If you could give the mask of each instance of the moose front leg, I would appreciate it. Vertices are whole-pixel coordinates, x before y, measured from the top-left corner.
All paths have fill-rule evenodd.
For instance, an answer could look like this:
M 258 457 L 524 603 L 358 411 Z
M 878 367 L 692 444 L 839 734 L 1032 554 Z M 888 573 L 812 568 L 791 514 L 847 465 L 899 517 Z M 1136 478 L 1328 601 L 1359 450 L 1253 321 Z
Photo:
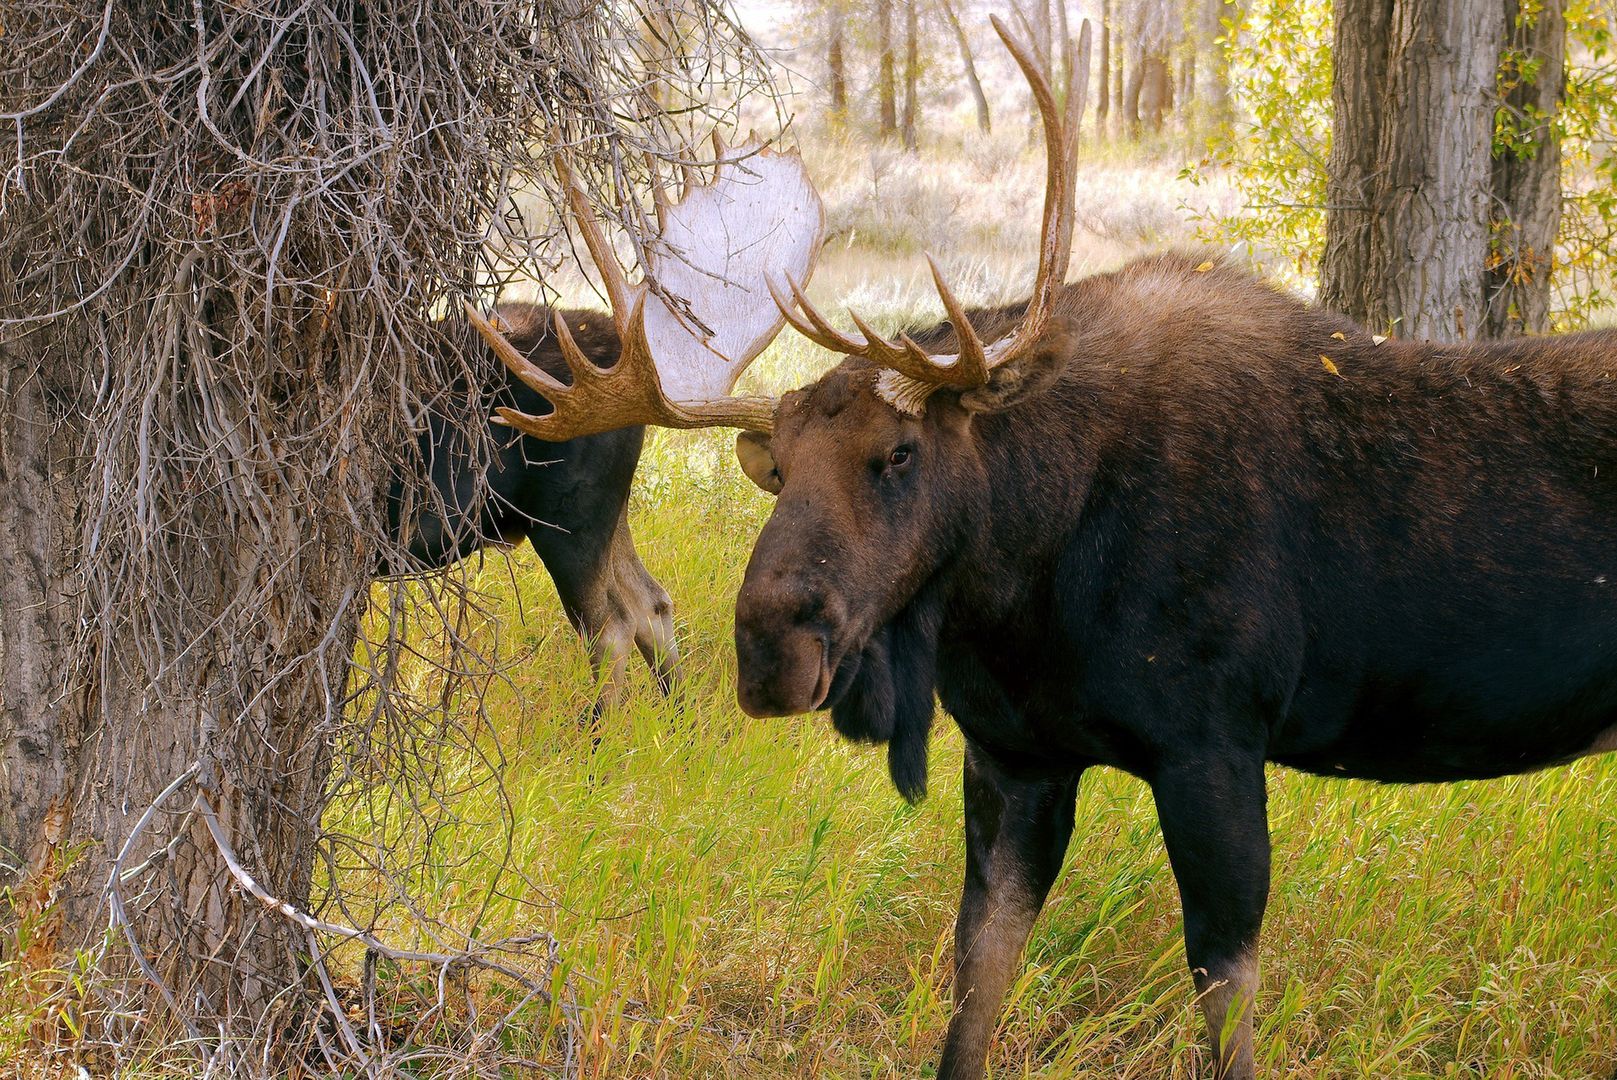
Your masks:
M 1074 822 L 1074 804 L 1080 771 L 1033 779 L 1013 778 L 968 740 L 964 774 L 966 876 L 956 928 L 954 1006 L 938 1076 L 942 1080 L 980 1077 L 984 1071 L 989 1041 L 1002 1002 L 1038 912 L 1061 867 Z
M 1182 899 L 1186 950 L 1215 1057 L 1212 1076 L 1220 1080 L 1253 1080 L 1253 1006 L 1257 985 L 1257 944 L 1268 892 L 1270 857 L 1262 756 L 1231 757 L 1219 750 L 1158 771 L 1152 784 L 1164 840 Z

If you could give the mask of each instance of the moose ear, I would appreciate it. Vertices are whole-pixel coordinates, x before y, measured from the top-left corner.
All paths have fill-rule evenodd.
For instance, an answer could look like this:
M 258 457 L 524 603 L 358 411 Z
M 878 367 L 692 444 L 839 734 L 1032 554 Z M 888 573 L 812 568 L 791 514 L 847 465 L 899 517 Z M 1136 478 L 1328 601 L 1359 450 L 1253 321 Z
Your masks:
M 1068 317 L 1053 317 L 1034 347 L 1021 357 L 992 369 L 986 385 L 962 392 L 959 396 L 959 404 L 967 413 L 988 413 L 1001 411 L 1037 396 L 1054 384 L 1076 352 L 1077 342 L 1076 328 Z
M 737 435 L 736 452 L 742 470 L 758 487 L 771 494 L 780 494 L 783 484 L 770 449 L 770 436 L 759 432 L 744 431 Z

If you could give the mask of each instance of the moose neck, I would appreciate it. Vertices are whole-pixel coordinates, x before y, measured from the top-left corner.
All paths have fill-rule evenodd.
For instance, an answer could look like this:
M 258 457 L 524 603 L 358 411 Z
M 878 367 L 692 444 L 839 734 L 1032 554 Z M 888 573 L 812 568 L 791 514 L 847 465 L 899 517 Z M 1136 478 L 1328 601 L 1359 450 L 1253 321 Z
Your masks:
M 942 591 L 950 598 L 949 609 L 960 613 L 977 632 L 1007 629 L 1048 601 L 1047 576 L 1062 548 L 1078 528 L 1099 460 L 1104 453 L 1106 428 L 1098 414 L 1101 395 L 1076 356 L 1066 376 L 1046 393 L 1003 413 L 977 416 L 971 422 L 973 482 L 977 494 L 960 515 L 962 531 L 955 557 L 942 573 L 950 579 Z

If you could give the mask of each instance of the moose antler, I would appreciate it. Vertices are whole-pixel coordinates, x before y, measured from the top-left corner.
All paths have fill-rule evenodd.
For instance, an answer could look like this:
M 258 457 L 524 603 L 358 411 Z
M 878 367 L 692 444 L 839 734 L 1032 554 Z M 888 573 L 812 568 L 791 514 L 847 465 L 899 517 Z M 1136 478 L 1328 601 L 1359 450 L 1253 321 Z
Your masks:
M 930 254 L 926 255 L 939 296 L 957 336 L 959 351 L 953 354 L 930 353 L 904 333 L 893 343 L 875 332 L 856 313 L 848 313 L 864 339 L 859 341 L 837 331 L 809 302 L 797 279 L 786 278 L 790 299 L 770 280 L 770 295 L 793 328 L 816 343 L 835 352 L 866 358 L 887 370 L 877 388 L 889 402 L 907 412 L 918 414 L 931 392 L 942 387 L 963 390 L 985 385 L 991 370 L 1024 355 L 1042 336 L 1051 316 L 1055 294 L 1063 282 L 1070 259 L 1074 220 L 1073 201 L 1075 176 L 1073 157 L 1083 96 L 1069 87 L 1066 116 L 1062 115 L 1051 90 L 1031 53 L 1015 39 L 996 15 L 990 21 L 1028 81 L 1041 117 L 1046 147 L 1047 176 L 1038 271 L 1029 304 L 1018 328 L 988 346 L 981 340 Z
M 528 434 L 555 442 L 641 423 L 680 428 L 724 426 L 767 432 L 773 423 L 774 399 L 729 396 L 741 372 L 776 336 L 786 320 L 763 301 L 769 275 L 805 276 L 811 269 L 823 235 L 823 208 L 796 151 L 774 152 L 753 139 L 731 150 L 715 135 L 716 172 L 708 185 L 688 183 L 679 203 L 670 203 L 653 173 L 658 242 L 649 245 L 645 281 L 630 285 L 582 190 L 562 157 L 556 159 L 556 171 L 587 249 L 600 274 L 618 336 L 621 355 L 610 368 L 597 367 L 577 346 L 560 312 L 553 315 L 557 341 L 573 381 L 565 383 L 534 365 L 485 317 L 468 303 L 467 318 L 507 367 L 551 404 L 554 411 L 539 417 L 506 407 L 497 409 L 500 419 Z M 672 307 L 663 296 L 682 299 L 688 314 Z

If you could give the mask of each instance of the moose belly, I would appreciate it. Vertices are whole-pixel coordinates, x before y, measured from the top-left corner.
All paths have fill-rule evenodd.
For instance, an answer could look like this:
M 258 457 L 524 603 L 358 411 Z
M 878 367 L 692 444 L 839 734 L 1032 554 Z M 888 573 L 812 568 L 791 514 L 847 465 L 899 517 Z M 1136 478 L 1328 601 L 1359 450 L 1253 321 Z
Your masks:
M 1569 671 L 1563 667 L 1558 678 L 1550 671 L 1528 672 L 1515 681 L 1479 677 L 1467 681 L 1371 684 L 1362 688 L 1332 721 L 1318 715 L 1310 718 L 1306 693 L 1298 703 L 1304 715 L 1294 716 L 1271 756 L 1277 762 L 1320 774 L 1396 782 L 1429 782 L 1492 777 L 1536 770 L 1588 755 L 1617 749 L 1617 671 Z

